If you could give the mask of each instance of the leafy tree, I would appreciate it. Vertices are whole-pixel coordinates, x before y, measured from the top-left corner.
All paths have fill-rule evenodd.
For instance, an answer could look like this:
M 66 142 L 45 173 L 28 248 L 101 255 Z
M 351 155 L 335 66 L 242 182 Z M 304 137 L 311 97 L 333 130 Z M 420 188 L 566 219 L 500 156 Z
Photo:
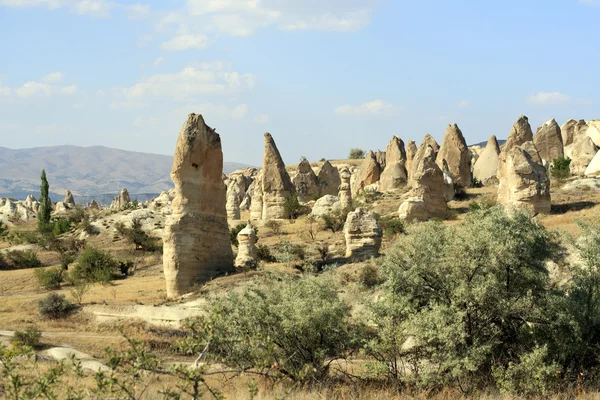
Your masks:
M 553 163 L 550 168 L 550 172 L 552 177 L 560 181 L 567 179 L 570 175 L 570 167 L 571 159 L 567 157 L 568 158 L 564 158 L 560 157 L 553 160 Z
M 297 218 L 300 215 L 302 208 L 299 202 L 298 197 L 295 193 L 288 195 L 284 200 L 284 210 L 286 218 L 293 220 Z
M 39 201 L 38 222 L 40 231 L 44 231 L 49 224 L 51 219 L 52 204 L 51 200 L 49 196 L 49 184 L 47 179 L 45 170 L 43 168 L 41 175 L 40 197 Z
M 237 247 L 239 246 L 239 242 L 238 241 L 237 236 L 241 230 L 242 230 L 248 225 L 246 224 L 239 224 L 233 228 L 231 228 L 229 233 L 230 237 L 230 242 L 233 246 Z
M 119 271 L 119 263 L 108 253 L 97 249 L 89 248 L 84 250 L 75 266 L 74 266 L 72 274 L 74 280 L 82 280 L 93 283 L 101 283 L 105 284 L 110 282 Z
M 360 159 L 365 158 L 365 151 L 361 149 L 357 148 L 352 148 L 349 153 L 348 159 Z

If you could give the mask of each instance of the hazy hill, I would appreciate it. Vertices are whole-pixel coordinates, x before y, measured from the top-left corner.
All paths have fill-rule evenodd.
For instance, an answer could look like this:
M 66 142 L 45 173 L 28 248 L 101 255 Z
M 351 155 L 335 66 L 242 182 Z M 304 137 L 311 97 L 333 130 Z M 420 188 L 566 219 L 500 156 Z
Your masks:
M 62 198 L 66 190 L 71 190 L 76 197 L 91 197 L 119 192 L 121 188 L 127 188 L 131 194 L 143 193 L 156 194 L 173 186 L 169 176 L 173 160 L 173 156 L 133 152 L 99 146 L 86 147 L 70 146 L 56 146 L 16 150 L 0 147 L 0 197 L 24 198 L 28 194 L 38 195 L 39 191 L 41 169 L 45 169 L 50 183 L 50 188 L 53 198 Z M 224 162 L 225 174 L 248 166 L 243 164 Z

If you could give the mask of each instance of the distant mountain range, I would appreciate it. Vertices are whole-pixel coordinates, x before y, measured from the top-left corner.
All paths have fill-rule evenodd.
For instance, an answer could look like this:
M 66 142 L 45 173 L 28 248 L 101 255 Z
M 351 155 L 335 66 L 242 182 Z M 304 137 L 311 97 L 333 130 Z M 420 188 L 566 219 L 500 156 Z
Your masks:
M 469 147 L 478 146 L 485 148 L 487 144 L 488 141 L 484 141 L 482 142 L 470 145 L 469 146 Z M 507 141 L 502 139 L 497 139 L 498 145 L 501 146 Z
M 123 188 L 127 188 L 132 197 L 142 201 L 163 191 L 172 188 L 173 184 L 169 176 L 173 160 L 172 156 L 127 151 L 99 146 L 86 147 L 70 146 L 55 146 L 26 149 L 10 149 L 0 147 L 0 197 L 8 197 L 23 199 L 30 194 L 39 197 L 40 175 L 42 169 L 46 169 L 52 200 L 62 200 L 66 190 L 70 190 L 78 201 L 83 203 L 95 198 L 104 205 Z M 248 167 L 248 165 L 230 162 L 224 162 L 224 174 Z

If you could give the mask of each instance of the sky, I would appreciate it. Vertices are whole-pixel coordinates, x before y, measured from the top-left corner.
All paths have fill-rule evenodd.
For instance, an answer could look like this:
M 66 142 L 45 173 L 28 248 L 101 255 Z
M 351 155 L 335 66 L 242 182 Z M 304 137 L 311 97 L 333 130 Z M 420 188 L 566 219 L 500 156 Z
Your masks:
M 428 132 L 441 142 L 447 125 L 457 122 L 469 144 L 485 141 L 493 134 L 504 139 L 521 113 L 528 116 L 533 129 L 554 117 L 561 125 L 568 119 L 600 119 L 600 28 L 600 0 L 163 0 L 159 1 L 97 0 L 0 0 L 0 146 L 14 148 L 65 145 L 99 145 L 135 151 L 172 155 L 179 132 L 189 113 L 199 113 L 221 135 L 225 161 L 261 165 L 264 132 L 271 132 L 286 163 L 295 163 L 303 156 L 311 160 L 345 158 L 352 147 L 383 151 L 393 134 L 419 143 Z

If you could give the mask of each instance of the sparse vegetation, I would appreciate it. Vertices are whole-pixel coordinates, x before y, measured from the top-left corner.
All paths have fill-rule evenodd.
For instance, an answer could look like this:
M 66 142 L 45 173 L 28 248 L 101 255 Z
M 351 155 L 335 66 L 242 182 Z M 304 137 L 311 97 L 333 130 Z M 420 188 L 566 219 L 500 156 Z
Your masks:
M 50 267 L 48 268 L 39 268 L 34 270 L 34 274 L 37 280 L 40 287 L 47 290 L 59 290 L 64 280 L 63 273 L 64 275 L 64 270 L 60 268 Z
M 143 229 L 141 220 L 137 218 L 132 218 L 131 224 L 131 228 L 126 227 L 124 223 L 120 222 L 116 223 L 115 228 L 119 234 L 123 237 L 130 243 L 134 245 L 136 250 L 146 251 L 151 252 L 160 251 L 162 246 L 158 245 L 158 239 L 150 236 Z
M 298 196 L 294 193 L 288 195 L 284 200 L 284 210 L 286 218 L 290 220 L 295 220 L 301 214 L 302 208 L 299 202 Z
M 246 224 L 239 224 L 233 228 L 231 228 L 229 233 L 230 235 L 230 242 L 233 246 L 237 247 L 239 246 L 239 242 L 238 241 L 237 236 L 241 230 L 242 230 L 248 225 Z
M 37 327 L 31 326 L 23 330 L 16 330 L 10 342 L 17 346 L 27 346 L 33 348 L 38 346 L 42 337 L 42 333 Z
M 53 319 L 61 319 L 73 314 L 77 310 L 77 306 L 66 299 L 64 295 L 54 293 L 50 293 L 43 299 L 39 300 L 38 305 L 40 315 L 42 318 Z
M 570 176 L 570 169 L 571 159 L 567 157 L 568 158 L 564 158 L 560 157 L 555 159 L 550 167 L 550 173 L 553 178 L 559 181 L 562 181 L 566 179 Z
M 276 235 L 280 235 L 282 232 L 282 225 L 280 221 L 274 220 L 270 220 L 266 222 L 265 222 L 264 226 L 269 229 L 272 233 Z
M 345 223 L 349 212 L 349 210 L 334 210 L 329 213 L 325 214 L 321 216 L 321 230 L 330 230 L 333 234 L 343 229 Z
M 349 153 L 348 159 L 361 159 L 365 158 L 365 151 L 359 148 L 352 148 Z

